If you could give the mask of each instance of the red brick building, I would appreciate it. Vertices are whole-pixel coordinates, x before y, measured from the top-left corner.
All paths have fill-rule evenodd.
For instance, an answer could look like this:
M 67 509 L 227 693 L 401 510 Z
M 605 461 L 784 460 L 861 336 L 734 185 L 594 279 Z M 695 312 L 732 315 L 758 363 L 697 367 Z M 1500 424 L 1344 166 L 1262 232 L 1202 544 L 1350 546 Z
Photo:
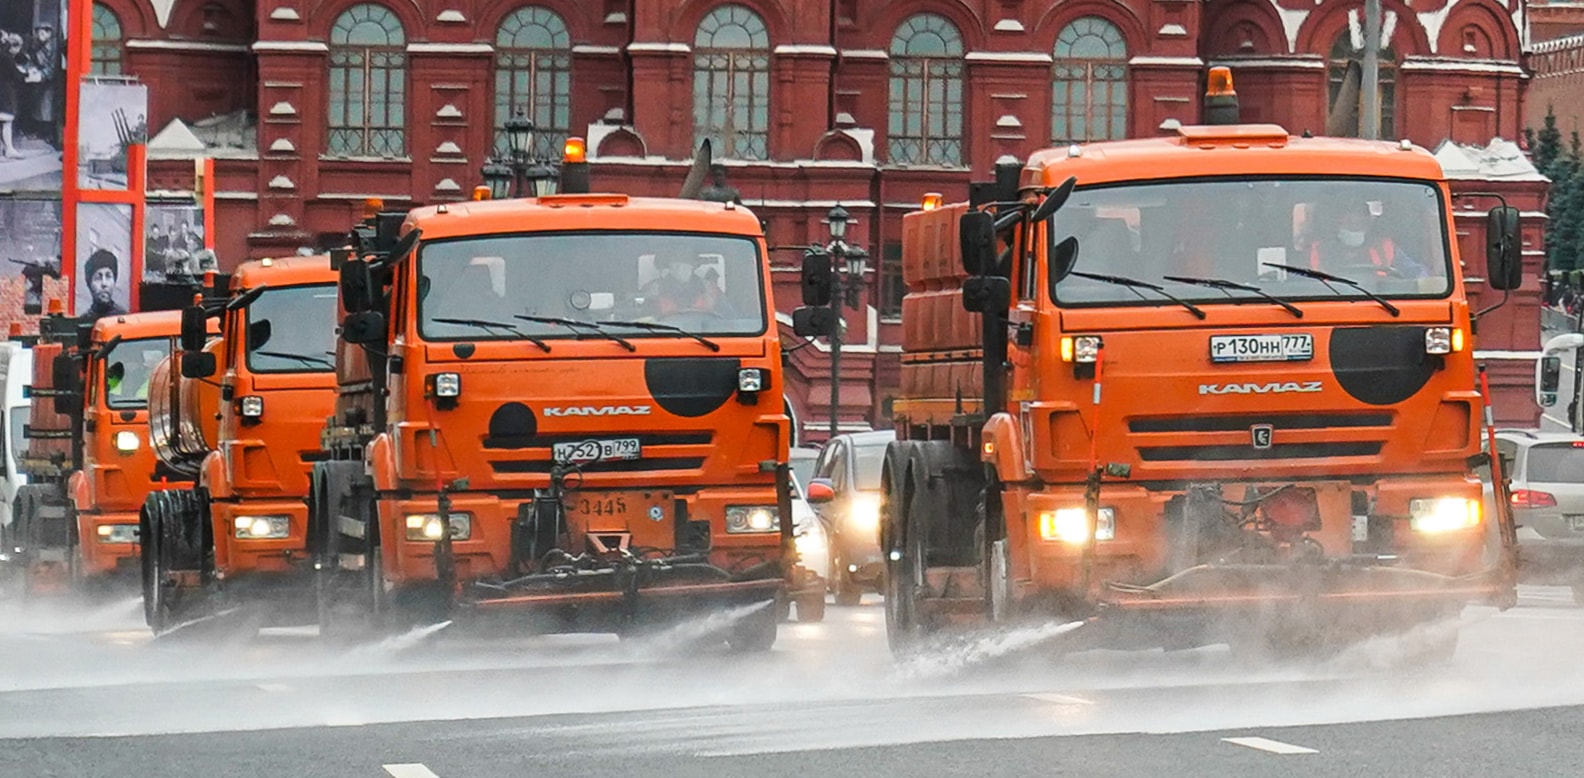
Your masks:
M 1360 2 L 1300 0 L 1074 0 L 1056 3 L 991 0 L 98 0 L 96 61 L 102 68 L 135 74 L 151 85 L 150 127 L 183 120 L 152 144 L 152 179 L 160 189 L 190 188 L 190 155 L 217 156 L 218 240 L 225 260 L 292 252 L 345 229 L 370 195 L 394 204 L 461 199 L 479 179 L 479 169 L 511 110 L 525 108 L 545 132 L 545 149 L 567 132 L 588 137 L 596 186 L 650 195 L 674 192 L 696 141 L 709 136 L 725 151 L 730 183 L 768 224 L 773 245 L 790 246 L 824 239 L 823 214 L 838 202 L 858 217 L 848 239 L 871 249 L 865 312 L 853 316 L 843 363 L 842 426 L 883 423 L 896 374 L 899 218 L 929 190 L 964 198 L 969 178 L 986 176 L 996 159 L 1058 143 L 1155 134 L 1195 120 L 1207 64 L 1232 64 L 1248 118 L 1322 133 L 1348 59 L 1361 57 Z M 1383 0 L 1387 46 L 1383 52 L 1382 135 L 1433 147 L 1448 138 L 1470 144 L 1518 136 L 1521 126 L 1520 0 Z M 829 362 L 822 342 L 791 353 L 793 407 L 812 439 L 826 434 Z M 776 281 L 782 310 L 796 305 L 795 253 L 785 253 Z M 1479 235 L 1470 233 L 1464 254 L 1478 257 Z M 1529 351 L 1534 343 L 1493 345 Z

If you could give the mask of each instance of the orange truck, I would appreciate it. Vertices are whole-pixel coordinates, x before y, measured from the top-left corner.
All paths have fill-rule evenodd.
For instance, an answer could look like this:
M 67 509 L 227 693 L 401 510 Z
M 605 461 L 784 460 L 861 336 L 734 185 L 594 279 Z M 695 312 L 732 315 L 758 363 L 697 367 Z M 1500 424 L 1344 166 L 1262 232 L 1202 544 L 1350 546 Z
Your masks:
M 308 499 L 326 581 L 319 587 L 322 631 L 361 630 L 375 620 L 403 622 L 502 612 L 541 631 L 601 631 L 625 634 L 706 611 L 732 614 L 724 639 L 739 651 L 765 650 L 772 646 L 794 559 L 787 460 L 790 430 L 782 399 L 781 351 L 773 316 L 768 257 L 760 223 L 746 208 L 714 202 L 571 193 L 437 206 L 380 216 L 359 233 L 357 255 L 341 262 L 342 342 L 337 352 L 340 392 Z
M 313 557 L 307 542 L 309 473 L 319 455 L 319 432 L 330 413 L 335 393 L 334 352 L 337 278 L 326 255 L 259 260 L 242 264 L 230 278 L 228 293 L 179 312 L 180 345 L 156 371 L 147 430 L 163 466 L 186 477 L 191 484 L 150 493 L 141 512 L 141 583 L 147 622 L 157 633 L 226 607 L 245 605 L 265 608 L 267 618 L 279 622 L 312 617 Z
M 1471 339 L 1477 319 L 1466 298 L 1448 185 L 1433 156 L 1411 144 L 1292 136 L 1278 126 L 1238 124 L 1229 72 L 1211 73 L 1206 125 L 1181 127 L 1174 136 L 1089 144 L 1041 151 L 971 190 L 970 202 L 943 206 L 935 196 L 903 220 L 903 384 L 894 408 L 897 436 L 884 464 L 882 545 L 888 559 L 885 617 L 893 650 L 917 649 L 923 636 L 955 622 L 1043 619 L 1083 621 L 1070 644 L 1185 646 L 1222 642 L 1276 653 L 1322 654 L 1364 636 L 1393 634 L 1456 614 L 1472 601 L 1513 601 L 1512 518 L 1481 515 L 1481 414 Z M 1500 291 L 1521 282 L 1516 210 L 1493 207 L 1484 282 Z M 1457 645 L 1453 629 L 1424 650 L 1443 656 Z M 1486 522 L 1502 523 L 1500 548 L 1486 546 Z
M 147 395 L 151 373 L 179 332 L 181 315 L 174 310 L 87 319 L 53 314 L 42 320 L 35 352 L 31 416 L 23 432 L 28 444 L 17 463 L 29 482 L 18 490 L 6 546 L 15 550 L 24 593 L 92 591 L 118 581 L 135 581 L 138 540 L 138 512 L 146 495 L 176 474 L 158 465 L 146 438 Z

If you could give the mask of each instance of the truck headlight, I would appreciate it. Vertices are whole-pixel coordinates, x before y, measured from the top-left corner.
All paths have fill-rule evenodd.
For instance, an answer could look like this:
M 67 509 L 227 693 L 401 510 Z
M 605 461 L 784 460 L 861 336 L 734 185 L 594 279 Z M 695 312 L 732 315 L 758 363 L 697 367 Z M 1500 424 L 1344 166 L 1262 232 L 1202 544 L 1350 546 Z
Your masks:
M 239 403 L 239 410 L 240 414 L 243 418 L 256 419 L 261 418 L 264 411 L 264 399 L 260 396 L 245 396 L 240 398 Z
M 459 373 L 437 373 L 429 377 L 429 395 L 438 398 L 456 398 L 460 396 L 460 389 L 461 383 Z
M 1062 337 L 1061 342 L 1061 355 L 1064 362 L 1093 363 L 1097 361 L 1102 342 L 1100 336 L 1078 336 L 1074 337 Z
M 1459 531 L 1477 527 L 1481 522 L 1482 507 L 1480 501 L 1473 499 L 1445 497 L 1441 498 L 1415 499 L 1410 501 L 1411 528 L 1415 533 L 1436 534 Z
M 139 526 L 135 524 L 114 524 L 112 525 L 101 525 L 95 528 L 99 543 L 129 544 L 139 542 Z
M 776 531 L 780 529 L 779 512 L 777 506 L 750 506 L 739 505 L 726 507 L 726 531 L 733 534 L 746 533 L 756 533 Z
M 1440 327 L 1430 327 L 1425 330 L 1425 349 L 1427 354 L 1436 355 L 1441 355 L 1463 351 L 1463 332 L 1460 328 Z
M 738 377 L 738 387 L 741 392 L 758 392 L 764 390 L 766 383 L 766 374 L 764 370 L 757 368 L 744 368 L 739 370 Z
M 136 431 L 129 430 L 123 430 L 116 432 L 113 439 L 115 448 L 122 453 L 131 453 L 137 450 L 140 445 L 140 438 Z
M 290 517 L 283 515 L 260 515 L 256 516 L 240 515 L 233 518 L 235 537 L 239 539 L 284 539 L 290 536 Z
M 442 538 L 442 524 L 440 516 L 434 513 L 427 514 L 410 514 L 405 516 L 406 540 L 434 542 Z M 449 514 L 452 540 L 468 540 L 471 535 L 471 513 L 453 512 Z
M 1089 524 L 1086 510 L 1080 506 L 1040 512 L 1038 516 L 1041 539 L 1048 541 L 1055 540 L 1074 545 L 1086 544 L 1089 539 Z M 1110 508 L 1100 508 L 1095 523 L 1095 540 L 1112 540 L 1115 536 L 1114 510 Z

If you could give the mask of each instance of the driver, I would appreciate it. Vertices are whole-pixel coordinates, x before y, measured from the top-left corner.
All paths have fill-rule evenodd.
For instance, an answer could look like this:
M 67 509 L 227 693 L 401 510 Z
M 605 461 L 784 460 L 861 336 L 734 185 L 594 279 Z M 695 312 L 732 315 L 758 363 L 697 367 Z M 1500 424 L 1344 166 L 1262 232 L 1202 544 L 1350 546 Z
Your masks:
M 1375 231 L 1376 220 L 1367 202 L 1361 199 L 1321 204 L 1309 251 L 1309 268 L 1346 275 L 1350 269 L 1374 268 L 1377 277 L 1422 278 L 1430 275 L 1423 266 L 1403 252 L 1390 237 Z
M 717 285 L 702 278 L 697 273 L 698 263 L 695 257 L 675 255 L 656 255 L 655 266 L 659 275 L 643 288 L 642 293 L 646 305 L 654 315 L 662 316 L 687 311 L 714 311 L 719 300 L 720 291 Z

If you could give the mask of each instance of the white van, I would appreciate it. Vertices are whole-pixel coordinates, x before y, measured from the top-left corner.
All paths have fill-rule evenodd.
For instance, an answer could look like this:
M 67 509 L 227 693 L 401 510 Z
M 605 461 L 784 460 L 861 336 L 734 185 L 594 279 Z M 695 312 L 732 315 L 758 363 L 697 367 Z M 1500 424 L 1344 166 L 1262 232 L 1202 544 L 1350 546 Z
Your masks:
M 3 399 L 3 405 L 0 409 L 0 447 L 4 447 L 0 461 L 3 465 L 0 481 L 0 526 L 10 530 L 12 523 L 12 509 L 18 489 L 26 483 L 26 478 L 18 472 L 18 456 L 28 446 L 22 432 L 29 419 L 30 401 L 24 397 L 24 387 L 31 382 L 33 374 L 33 350 L 15 342 L 0 342 L 0 395 Z M 0 549 L 1 560 L 10 549 Z

